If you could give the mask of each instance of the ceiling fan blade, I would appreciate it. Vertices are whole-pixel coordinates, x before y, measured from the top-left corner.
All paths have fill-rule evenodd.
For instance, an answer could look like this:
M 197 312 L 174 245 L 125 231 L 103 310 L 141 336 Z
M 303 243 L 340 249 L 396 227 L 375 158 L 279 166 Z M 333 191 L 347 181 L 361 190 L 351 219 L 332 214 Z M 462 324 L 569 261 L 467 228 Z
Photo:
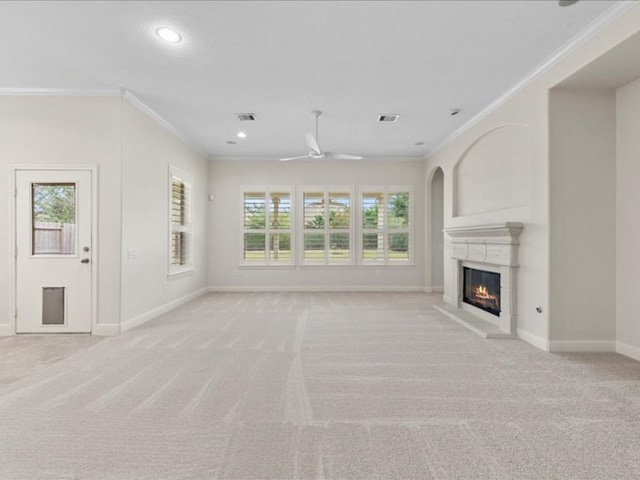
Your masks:
M 349 155 L 345 154 L 335 153 L 333 153 L 329 155 L 331 159 L 342 160 L 359 160 L 363 158 L 362 156 Z
M 319 146 L 315 136 L 313 134 L 309 133 L 305 133 L 305 136 L 307 144 L 311 150 L 315 151 L 318 155 L 321 155 L 322 153 Z
M 287 161 L 296 160 L 305 159 L 309 158 L 308 155 L 303 155 L 305 156 L 300 156 L 285 158 L 280 159 L 280 161 Z

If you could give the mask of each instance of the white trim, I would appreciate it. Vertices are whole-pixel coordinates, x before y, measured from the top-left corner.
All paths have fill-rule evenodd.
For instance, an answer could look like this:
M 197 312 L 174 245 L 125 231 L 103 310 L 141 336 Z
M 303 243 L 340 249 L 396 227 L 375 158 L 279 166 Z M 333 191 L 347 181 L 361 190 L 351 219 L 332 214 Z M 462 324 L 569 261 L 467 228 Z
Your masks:
M 92 334 L 98 323 L 98 277 L 99 263 L 98 240 L 98 184 L 98 165 L 11 165 L 11 189 L 9 193 L 11 197 L 11 225 L 10 229 L 11 243 L 10 296 L 10 315 L 13 319 L 10 323 L 11 335 L 15 334 L 17 327 L 17 318 L 15 314 L 17 306 L 17 259 L 15 255 L 16 249 L 16 220 L 16 175 L 18 171 L 62 171 L 66 170 L 75 171 L 89 171 L 91 178 L 92 201 L 91 222 L 91 308 L 90 330 Z
M 94 326 L 93 332 L 92 330 L 92 335 L 99 336 L 116 336 L 120 334 L 120 325 L 115 323 L 109 323 L 107 324 L 99 323 Z
M 444 293 L 444 287 L 442 286 L 433 286 L 431 288 L 434 293 Z
M 156 122 L 179 139 L 192 148 L 200 154 L 210 160 L 210 155 L 190 138 L 184 134 L 160 115 L 146 105 L 129 91 L 125 90 L 124 94 L 121 96 L 133 106 Z
M 616 352 L 616 342 L 613 340 L 608 341 L 604 340 L 569 340 L 565 341 L 549 341 L 549 352 Z
M 229 161 L 234 162 L 247 161 L 272 162 L 275 164 L 281 164 L 279 160 L 280 157 L 275 155 L 213 155 L 208 158 L 212 161 L 228 162 Z M 424 161 L 424 157 L 420 154 L 415 156 L 365 156 L 366 163 L 379 162 L 419 162 Z M 358 161 L 346 160 L 333 160 L 329 158 L 324 158 L 316 160 L 312 159 L 302 160 L 306 164 L 310 163 L 319 164 L 340 165 L 346 163 L 352 163 Z
M 640 361 L 640 347 L 635 346 L 618 341 L 616 344 L 616 352 L 636 360 Z
M 123 321 L 120 327 L 120 331 L 124 332 L 142 324 L 160 315 L 170 311 L 203 295 L 209 290 L 204 288 L 169 302 L 130 319 Z
M 445 294 L 443 294 L 442 298 L 444 302 L 448 304 L 453 306 L 454 304 L 450 296 Z
M 530 344 L 535 347 L 540 349 L 544 351 L 549 351 L 549 342 L 545 339 L 529 332 L 518 327 L 517 332 L 517 336 L 522 340 Z
M 97 96 L 118 97 L 122 95 L 122 91 L 118 88 L 77 89 L 49 88 L 0 88 L 0 95 L 13 96 Z
M 562 47 L 550 56 L 499 97 L 472 118 L 425 153 L 422 158 L 426 159 L 434 155 L 481 121 L 546 72 L 559 61 L 566 57 L 597 34 L 608 25 L 619 18 L 636 5 L 637 1 L 622 1 L 615 4 L 571 39 Z
M 213 293 L 233 293 L 254 292 L 258 293 L 263 292 L 394 292 L 424 292 L 424 286 L 343 286 L 335 285 L 305 286 L 301 286 L 209 286 L 207 290 Z

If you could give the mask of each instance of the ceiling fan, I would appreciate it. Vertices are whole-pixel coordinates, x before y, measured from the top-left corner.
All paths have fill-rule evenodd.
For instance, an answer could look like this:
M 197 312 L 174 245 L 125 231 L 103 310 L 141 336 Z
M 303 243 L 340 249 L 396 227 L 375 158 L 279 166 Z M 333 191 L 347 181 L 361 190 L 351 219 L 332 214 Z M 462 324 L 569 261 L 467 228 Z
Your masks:
M 311 113 L 315 118 L 315 136 L 311 133 L 305 133 L 306 142 L 310 149 L 310 150 L 306 155 L 286 158 L 281 158 L 280 161 L 286 161 L 308 159 L 320 159 L 324 158 L 328 159 L 345 160 L 359 160 L 363 158 L 362 156 L 348 155 L 347 154 L 335 153 L 321 150 L 318 143 L 318 117 L 323 113 L 319 110 L 315 110 Z

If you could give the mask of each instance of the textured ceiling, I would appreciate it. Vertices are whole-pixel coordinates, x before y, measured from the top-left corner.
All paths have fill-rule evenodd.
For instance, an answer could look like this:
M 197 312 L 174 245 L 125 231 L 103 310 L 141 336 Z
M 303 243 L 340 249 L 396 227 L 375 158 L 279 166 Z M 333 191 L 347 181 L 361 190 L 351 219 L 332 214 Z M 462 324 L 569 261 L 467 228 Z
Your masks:
M 419 157 L 467 122 L 618 2 L 606 1 L 582 1 L 572 7 L 560 8 L 556 1 L 497 1 L 248 2 L 191 2 L 183 1 L 135 2 L 0 2 L 0 89 L 55 89 L 92 92 L 121 88 L 127 90 L 212 157 L 255 157 L 274 158 L 307 153 L 303 132 L 313 130 L 312 109 L 325 111 L 320 120 L 320 144 L 324 149 L 376 158 Z M 163 43 L 154 35 L 158 26 L 173 26 L 185 40 L 176 46 Z M 397 123 L 377 124 L 377 114 L 394 113 L 402 115 Z M 250 124 L 239 122 L 233 114 L 253 111 L 259 120 Z M 446 113 L 454 106 L 464 111 L 453 118 Z M 235 134 L 242 129 L 249 137 L 237 140 Z

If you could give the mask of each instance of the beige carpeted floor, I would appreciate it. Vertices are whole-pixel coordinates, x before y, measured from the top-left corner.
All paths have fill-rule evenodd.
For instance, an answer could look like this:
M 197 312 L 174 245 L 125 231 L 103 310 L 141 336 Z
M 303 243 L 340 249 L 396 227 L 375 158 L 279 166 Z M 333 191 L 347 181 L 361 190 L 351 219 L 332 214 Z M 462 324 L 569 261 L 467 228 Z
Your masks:
M 64 479 L 127 480 L 198 479 L 640 479 L 640 363 L 616 354 L 547 354 L 517 340 L 483 340 L 430 307 L 437 297 L 424 294 L 263 293 L 259 294 L 210 294 L 122 335 L 101 341 L 0 389 L 0 480 Z

